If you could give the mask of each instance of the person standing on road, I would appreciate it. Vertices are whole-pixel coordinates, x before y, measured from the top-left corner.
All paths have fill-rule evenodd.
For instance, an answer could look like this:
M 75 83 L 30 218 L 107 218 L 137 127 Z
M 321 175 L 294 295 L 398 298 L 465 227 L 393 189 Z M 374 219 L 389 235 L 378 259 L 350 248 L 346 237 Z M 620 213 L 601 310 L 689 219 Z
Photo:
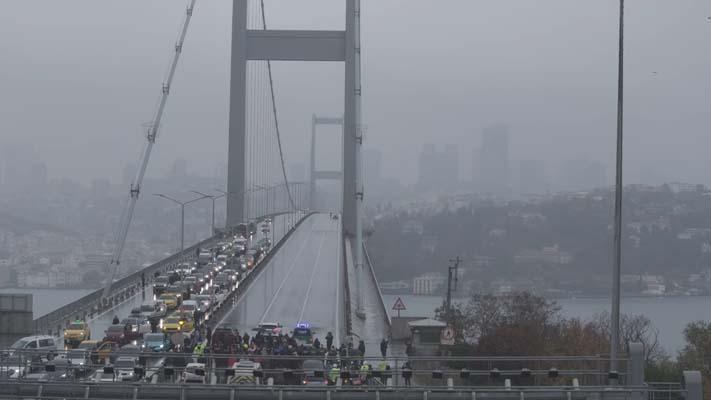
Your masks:
M 145 289 L 146 280 L 145 278 L 145 274 L 143 271 L 141 274 L 141 285 L 142 289 Z
M 411 380 L 413 371 L 409 361 L 407 361 L 404 365 L 402 375 L 404 379 L 406 387 L 407 386 L 411 386 Z
M 380 349 L 382 357 L 385 358 L 387 354 L 388 342 L 385 338 L 383 338 L 380 344 Z
M 206 339 L 208 346 L 211 344 L 211 340 L 212 330 L 209 325 L 206 324 L 205 326 L 206 332 Z
M 363 340 L 360 340 L 359 342 L 358 349 L 361 357 L 364 357 L 366 349 L 365 344 Z
M 120 321 L 117 315 L 115 315 L 112 321 L 112 324 L 115 325 L 119 324 L 120 322 Z
M 326 349 L 330 351 L 332 347 L 333 343 L 333 336 L 332 332 L 329 331 L 326 336 Z

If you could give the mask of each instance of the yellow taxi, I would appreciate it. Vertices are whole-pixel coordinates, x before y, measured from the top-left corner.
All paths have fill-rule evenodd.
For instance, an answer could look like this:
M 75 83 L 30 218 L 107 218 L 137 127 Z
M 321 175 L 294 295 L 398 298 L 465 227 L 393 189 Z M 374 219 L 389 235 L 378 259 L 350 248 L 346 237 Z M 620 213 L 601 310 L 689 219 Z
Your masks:
M 72 348 L 78 345 L 83 341 L 90 339 L 90 329 L 88 323 L 84 321 L 78 320 L 69 324 L 64 331 L 64 343 L 66 347 Z
M 178 299 L 176 295 L 171 293 L 165 293 L 158 297 L 157 301 L 161 302 L 165 304 L 167 309 L 172 310 L 178 307 Z
M 165 333 L 186 332 L 192 332 L 195 328 L 193 319 L 187 315 L 175 313 L 172 314 L 163 321 L 163 328 L 162 328 Z

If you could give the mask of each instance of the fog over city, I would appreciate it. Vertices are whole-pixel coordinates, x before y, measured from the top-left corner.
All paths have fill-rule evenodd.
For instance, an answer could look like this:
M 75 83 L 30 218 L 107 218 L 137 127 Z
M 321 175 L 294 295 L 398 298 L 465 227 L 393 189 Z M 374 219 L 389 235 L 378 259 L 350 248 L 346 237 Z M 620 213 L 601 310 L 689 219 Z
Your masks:
M 0 346 L 0 398 L 8 390 L 4 381 L 39 374 L 38 382 L 66 379 L 94 385 L 74 392 L 88 395 L 102 382 L 114 382 L 112 360 L 129 346 L 142 346 L 120 381 L 160 383 L 155 390 L 173 390 L 173 384 L 249 384 L 258 392 L 262 377 L 276 386 L 313 383 L 337 394 L 342 385 L 390 385 L 388 374 L 406 379 L 393 385 L 395 393 L 418 371 L 413 390 L 453 378 L 443 396 L 461 396 L 460 387 L 509 383 L 524 388 L 510 393 L 524 399 L 531 382 L 567 392 L 580 383 L 581 394 L 629 390 L 615 398 L 635 398 L 648 382 L 664 382 L 665 397 L 701 400 L 680 384 L 682 371 L 701 370 L 710 381 L 711 292 L 711 0 L 0 0 L 0 322 Z M 64 359 L 63 349 L 86 358 L 69 360 L 76 370 L 64 376 L 49 363 Z M 385 382 L 374 381 L 365 359 L 376 360 Z M 43 395 L 64 398 L 62 385 L 48 385 Z M 623 155 L 623 179 L 615 181 L 619 153 Z M 317 367 L 310 382 L 305 360 Z M 23 361 L 22 349 L 40 350 Z M 187 400 L 200 391 L 179 389 Z M 502 356 L 491 362 L 467 357 Z M 571 379 L 582 370 L 593 378 Z M 624 130 L 624 151 L 617 150 Z
M 364 122 L 368 127 L 365 147 L 382 151 L 382 174 L 408 184 L 417 182 L 417 158 L 425 143 L 457 145 L 460 181 L 472 181 L 484 127 L 496 124 L 508 125 L 512 171 L 520 160 L 544 160 L 547 180 L 554 184 L 569 159 L 603 163 L 606 182 L 612 184 L 615 139 L 617 2 L 613 1 L 553 0 L 452 0 L 435 2 L 422 0 L 364 0 L 363 5 L 363 52 Z M 183 1 L 5 0 L 0 18 L 0 47 L 3 52 L 0 104 L 0 152 L 4 160 L 44 161 L 50 178 L 68 177 L 86 184 L 98 177 L 120 184 L 123 166 L 135 163 L 145 137 L 141 125 L 151 118 L 184 6 Z M 711 6 L 706 0 L 630 0 L 627 5 L 626 60 L 625 181 L 659 184 L 668 181 L 711 183 L 706 173 L 711 165 L 706 149 L 711 147 L 708 106 L 711 102 L 710 54 L 707 41 L 711 30 Z M 148 176 L 162 176 L 177 158 L 187 159 L 190 173 L 212 177 L 226 162 L 231 0 L 207 0 L 198 3 Z M 276 63 L 273 69 L 288 162 L 299 163 L 306 155 L 311 113 L 339 115 L 342 107 L 342 66 L 337 63 Z M 271 28 L 342 29 L 344 2 L 327 0 L 267 0 L 267 24 Z

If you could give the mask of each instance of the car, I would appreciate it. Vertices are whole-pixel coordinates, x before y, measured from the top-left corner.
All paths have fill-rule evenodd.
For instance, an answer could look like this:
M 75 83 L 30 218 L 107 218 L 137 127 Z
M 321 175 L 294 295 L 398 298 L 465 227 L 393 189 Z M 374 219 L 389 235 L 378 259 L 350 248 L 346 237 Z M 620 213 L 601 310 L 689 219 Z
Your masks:
M 315 359 L 307 359 L 303 361 L 301 369 L 304 371 L 302 379 L 302 384 L 309 386 L 328 386 L 328 379 L 326 371 L 323 360 Z
M 147 319 L 143 318 L 136 318 L 130 317 L 122 319 L 120 323 L 126 326 L 126 331 L 125 335 L 129 341 L 136 340 L 140 339 L 146 333 L 151 333 L 151 327 L 150 323 Z
M 177 311 L 181 313 L 191 313 L 191 314 L 197 310 L 198 309 L 198 305 L 197 301 L 193 300 L 186 300 L 179 306 Z
M 89 325 L 87 322 L 80 320 L 76 320 L 67 326 L 64 331 L 64 343 L 66 347 L 70 348 L 74 348 L 83 341 L 91 339 L 91 334 Z
M 227 384 L 261 384 L 260 379 L 255 377 L 254 371 L 262 371 L 261 363 L 247 359 L 243 359 L 233 364 L 232 368 L 234 371 L 234 376 L 230 377 Z
M 194 324 L 191 319 L 187 322 L 186 318 L 176 314 L 172 314 L 164 320 L 162 330 L 166 333 L 187 332 L 191 332 L 194 328 Z
M 116 377 L 116 381 L 133 381 L 137 378 L 135 374 L 134 369 L 138 364 L 137 358 L 130 356 L 121 356 L 116 359 L 113 365 Z
M 294 329 L 292 333 L 292 337 L 296 340 L 298 344 L 304 345 L 311 344 L 313 340 L 313 333 L 309 324 L 307 323 L 298 323 Z
M 4 356 L 12 356 L 17 350 L 30 352 L 34 352 L 40 354 L 44 354 L 56 351 L 57 349 L 57 343 L 54 337 L 46 335 L 34 335 L 21 338 L 12 344 L 8 350 L 4 352 Z
M 211 295 L 202 294 L 201 295 L 197 295 L 193 297 L 197 304 L 197 308 L 199 312 L 206 313 L 204 312 L 210 311 L 209 310 L 211 306 Z
M 280 323 L 272 322 L 263 322 L 258 324 L 257 328 L 253 329 L 255 330 L 259 333 L 265 334 L 266 333 L 273 334 L 277 334 L 277 335 L 282 332 L 282 326 Z
M 198 383 L 202 384 L 206 383 L 205 364 L 201 363 L 188 363 L 185 368 L 182 374 L 180 379 L 181 383 Z
M 111 364 L 115 359 L 117 354 L 120 348 L 120 344 L 118 342 L 106 340 L 102 342 L 98 342 L 97 341 L 98 345 L 95 350 L 98 363 L 106 363 L 107 359 Z
M 92 351 L 88 349 L 84 348 L 78 348 L 67 351 L 66 358 L 70 364 L 77 367 L 82 370 L 89 368 L 93 364 L 92 359 Z
M 157 277 L 154 281 L 153 286 L 153 294 L 157 296 L 159 296 L 165 291 L 166 287 L 170 284 L 170 280 L 168 276 L 162 275 Z
M 98 351 L 99 347 L 102 342 L 95 340 L 85 340 L 80 343 L 77 347 L 77 349 L 85 350 L 90 353 L 90 357 L 91 363 L 95 364 L 99 362 Z
M 172 293 L 164 293 L 158 297 L 157 301 L 162 303 L 165 304 L 165 305 L 168 310 L 171 310 L 176 309 L 179 303 L 179 298 L 176 294 Z
M 127 336 L 127 331 L 128 327 L 124 324 L 116 324 L 108 327 L 105 332 L 105 336 L 104 341 L 111 342 L 115 342 L 121 345 L 128 343 L 130 341 Z
M 24 377 L 30 370 L 31 360 L 18 355 L 14 355 L 6 358 L 2 358 L 0 362 L 0 380 L 5 379 L 19 379 Z
M 171 350 L 173 346 L 166 334 L 162 333 L 149 333 L 144 335 L 143 342 L 141 346 L 142 350 L 146 352 L 148 351 L 157 352 L 166 352 Z
M 179 304 L 182 300 L 186 299 L 186 295 L 184 286 L 182 285 L 181 281 L 179 281 L 167 287 L 164 293 L 165 294 L 173 294 L 178 298 L 178 302 Z M 187 294 L 189 295 L 189 291 Z

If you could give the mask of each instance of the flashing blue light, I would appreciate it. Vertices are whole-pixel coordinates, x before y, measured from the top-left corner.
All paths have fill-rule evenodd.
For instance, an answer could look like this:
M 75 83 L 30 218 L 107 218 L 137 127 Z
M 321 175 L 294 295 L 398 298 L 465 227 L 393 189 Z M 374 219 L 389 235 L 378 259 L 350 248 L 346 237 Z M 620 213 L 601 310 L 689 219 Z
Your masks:
M 310 328 L 310 324 L 307 322 L 300 322 L 296 324 L 296 328 L 308 329 Z

